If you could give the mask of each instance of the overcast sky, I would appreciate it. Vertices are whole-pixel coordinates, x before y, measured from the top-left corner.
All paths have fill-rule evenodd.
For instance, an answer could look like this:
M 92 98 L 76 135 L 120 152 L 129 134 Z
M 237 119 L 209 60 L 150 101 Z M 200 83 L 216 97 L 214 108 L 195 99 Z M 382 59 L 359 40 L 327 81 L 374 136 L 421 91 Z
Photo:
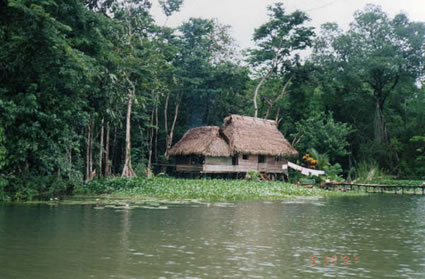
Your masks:
M 318 29 L 322 23 L 329 22 L 336 22 L 341 27 L 346 30 L 349 24 L 353 19 L 353 15 L 356 10 L 364 8 L 366 4 L 370 3 L 380 5 L 386 13 L 390 15 L 391 17 L 398 13 L 403 12 L 408 15 L 409 19 L 413 21 L 425 21 L 425 0 L 288 0 L 284 1 L 268 0 L 185 0 L 181 11 L 171 16 L 166 25 L 174 28 L 192 17 L 210 18 L 217 18 L 220 23 L 232 26 L 232 34 L 241 48 L 254 47 L 251 40 L 254 29 L 267 21 L 267 12 L 266 7 L 272 3 L 283 2 L 287 11 L 291 12 L 297 9 L 301 10 L 307 13 L 311 20 L 310 24 Z M 158 24 L 164 24 L 165 19 L 156 1 L 152 1 L 154 5 L 152 10 L 155 18 Z

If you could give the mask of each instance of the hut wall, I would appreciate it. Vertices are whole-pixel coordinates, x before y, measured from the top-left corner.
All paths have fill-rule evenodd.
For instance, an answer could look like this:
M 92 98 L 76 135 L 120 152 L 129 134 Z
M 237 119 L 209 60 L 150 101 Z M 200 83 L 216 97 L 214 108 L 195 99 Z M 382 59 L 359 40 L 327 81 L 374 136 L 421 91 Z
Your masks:
M 205 160 L 205 165 L 232 165 L 232 158 L 230 157 L 206 157 Z
M 282 169 L 282 165 L 286 163 L 288 161 L 281 158 L 280 157 L 279 161 L 277 161 L 275 156 L 266 156 L 265 158 L 265 162 L 263 163 L 259 163 L 258 169 L 260 172 L 277 173 L 284 173 L 284 170 Z
M 247 159 L 243 159 L 244 156 L 241 153 L 238 157 L 238 165 L 232 165 L 232 158 L 230 157 L 226 158 L 226 160 L 220 159 L 222 164 L 210 164 L 210 159 L 206 160 L 207 163 L 203 166 L 203 172 L 206 173 L 243 173 L 251 171 L 258 171 L 258 157 L 255 155 L 249 155 Z
M 198 172 L 202 171 L 202 164 L 198 164 L 193 162 L 195 161 L 199 161 L 199 156 L 177 156 L 176 161 L 177 161 L 176 166 L 176 171 L 181 172 Z
M 239 162 L 238 166 L 242 167 L 243 169 L 247 169 L 248 171 L 253 170 L 257 170 L 258 168 L 258 156 L 256 155 L 240 154 L 239 157 Z M 244 159 L 244 156 L 247 156 L 247 159 Z
M 232 165 L 232 157 L 206 157 L 204 166 L 203 167 L 203 173 L 228 173 L 235 172 L 234 169 L 235 166 Z
M 177 159 L 176 171 L 181 172 L 191 172 L 214 173 L 245 173 L 251 171 L 257 171 L 269 173 L 285 173 L 281 166 L 288 161 L 282 159 L 276 162 L 275 156 L 265 156 L 264 163 L 258 163 L 258 155 L 245 155 L 245 160 L 243 154 L 240 154 L 238 158 L 238 165 L 232 165 L 232 157 L 205 157 L 204 164 L 194 164 L 192 156 L 179 156 Z

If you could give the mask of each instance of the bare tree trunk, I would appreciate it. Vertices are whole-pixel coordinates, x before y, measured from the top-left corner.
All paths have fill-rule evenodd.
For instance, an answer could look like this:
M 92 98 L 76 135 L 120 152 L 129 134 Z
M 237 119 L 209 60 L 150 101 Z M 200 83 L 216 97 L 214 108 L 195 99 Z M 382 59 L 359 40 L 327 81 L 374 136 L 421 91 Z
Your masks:
M 112 170 L 114 167 L 114 162 L 116 162 L 117 161 L 116 156 L 117 158 L 116 152 L 117 154 L 117 128 L 115 125 L 114 130 L 114 137 L 112 147 L 111 161 L 111 165 L 110 169 L 111 171 L 110 175 L 114 175 L 114 174 Z
M 144 153 L 146 146 L 144 146 L 144 141 L 145 143 L 144 138 L 143 130 L 144 129 L 140 128 L 141 142 L 141 146 L 140 146 L 142 151 L 141 153 L 141 157 L 142 161 L 144 161 L 144 157 L 145 151 Z
M 168 92 L 165 102 L 164 109 L 164 125 L 166 137 L 168 137 L 168 105 L 169 101 L 170 93 Z M 167 140 L 165 141 L 166 143 L 166 147 L 167 145 Z
M 87 138 L 87 143 L 86 162 L 87 162 L 86 169 L 86 182 L 90 181 L 94 178 L 95 174 L 95 172 L 93 172 L 93 156 L 92 152 L 93 146 L 93 132 L 94 120 L 90 120 L 88 127 Z
M 280 112 L 280 108 L 279 106 L 276 114 L 275 121 L 278 127 L 279 126 L 279 122 L 280 123 L 282 119 L 280 118 L 279 117 Z
M 280 94 L 274 100 L 269 103 L 269 107 L 266 113 L 265 118 L 266 119 L 268 118 L 269 114 L 270 113 L 273 106 L 283 97 L 289 92 L 287 91 L 286 90 L 286 89 L 290 82 L 293 77 L 292 75 L 284 85 Z
M 109 121 L 107 121 L 106 126 L 106 141 L 105 146 L 106 144 L 105 157 L 105 176 L 108 177 L 111 175 L 110 163 L 109 159 L 110 155 L 110 125 Z
M 178 118 L 180 102 L 181 102 L 181 98 L 179 98 L 176 104 L 175 111 L 175 113 L 171 129 L 169 135 L 167 135 L 167 139 L 166 144 L 167 142 L 165 156 L 167 161 L 169 159 L 169 155 L 168 152 L 171 147 L 173 139 L 174 130 L 176 125 L 177 118 Z
M 254 117 L 257 118 L 258 114 L 258 110 L 257 99 L 258 93 L 260 88 L 266 80 L 268 76 L 267 74 L 266 76 L 264 76 L 256 87 L 255 91 L 254 92 L 254 96 L 253 100 L 254 104 Z
M 258 116 L 258 111 L 257 98 L 259 91 L 259 90 L 266 80 L 272 75 L 274 68 L 273 66 L 272 70 L 271 68 L 268 73 L 264 76 L 263 77 L 260 81 L 256 87 L 256 88 L 254 92 L 254 96 L 253 100 L 254 104 L 254 111 L 255 109 L 254 117 L 257 118 Z
M 165 137 L 165 151 L 164 155 L 165 155 L 167 162 L 168 160 L 167 154 L 168 148 L 168 136 L 169 138 L 168 131 L 168 105 L 169 101 L 170 93 L 168 92 L 165 102 L 164 109 L 164 119 Z
M 383 102 L 378 99 L 377 101 L 375 117 L 375 141 L 378 143 L 387 143 L 388 141 L 387 131 L 386 127 L 386 123 L 384 113 L 384 107 Z
M 89 166 L 90 174 L 90 182 L 96 176 L 96 172 L 93 168 L 93 136 L 94 124 L 94 120 L 91 121 L 91 125 L 90 132 L 91 130 L 90 139 L 90 162 Z
M 374 93 L 376 100 L 375 127 L 375 141 L 378 143 L 388 143 L 388 138 L 385 118 L 384 111 L 384 106 L 386 98 L 390 95 L 391 91 L 396 87 L 399 81 L 399 75 L 394 80 L 393 84 L 388 90 L 384 90 L 382 81 L 374 83 L 369 83 L 374 90 Z
M 151 128 L 149 136 L 149 151 L 148 160 L 147 175 L 149 178 L 152 174 L 151 172 L 152 158 L 153 140 L 154 133 L 153 129 L 154 115 L 155 109 L 152 109 L 150 124 Z M 156 98 L 155 101 L 156 103 Z
M 89 181 L 90 179 L 90 145 L 91 129 L 90 131 L 91 126 L 91 122 L 88 123 L 87 132 L 86 149 L 86 181 Z
M 155 139 L 155 162 L 158 163 L 158 141 L 159 123 L 158 110 L 158 106 L 159 100 L 155 105 Z
M 122 173 L 122 177 L 132 177 L 136 176 L 131 163 L 131 136 L 130 138 L 131 132 L 131 117 L 132 103 L 132 99 L 134 95 L 134 84 L 130 82 L 133 88 L 133 90 L 130 90 L 128 96 L 127 108 L 126 127 L 125 151 L 125 162 Z
M 100 140 L 99 157 L 99 177 L 102 177 L 103 175 L 103 170 L 102 165 L 104 150 L 104 118 L 102 118 L 101 123 Z

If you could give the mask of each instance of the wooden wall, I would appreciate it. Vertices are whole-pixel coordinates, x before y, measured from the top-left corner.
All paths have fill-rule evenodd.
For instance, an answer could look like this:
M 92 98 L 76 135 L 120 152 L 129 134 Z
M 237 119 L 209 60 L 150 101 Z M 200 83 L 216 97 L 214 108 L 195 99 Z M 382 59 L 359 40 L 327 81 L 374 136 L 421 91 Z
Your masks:
M 239 157 L 239 166 L 245 168 L 243 169 L 256 170 L 258 169 L 258 156 L 256 155 L 246 155 L 248 154 L 244 155 L 249 157 L 247 159 L 243 159 L 244 154 L 240 154 Z
M 198 162 L 203 159 L 202 158 L 201 156 L 177 156 L 176 159 L 176 171 L 179 172 L 200 172 L 204 169 L 202 164 L 194 163 L 194 161 Z
M 271 173 L 285 173 L 281 166 L 288 161 L 284 160 L 276 161 L 274 156 L 265 156 L 265 160 L 264 163 L 258 163 L 258 155 L 248 155 L 248 159 L 243 159 L 243 155 L 241 153 L 238 158 L 238 165 L 232 165 L 232 157 L 224 158 L 217 158 L 207 157 L 205 161 L 202 172 L 205 173 L 245 173 L 251 171 L 257 171 Z
M 205 160 L 205 165 L 232 165 L 232 157 L 206 157 Z
M 278 173 L 282 173 L 286 172 L 282 169 L 282 165 L 287 163 L 287 160 L 285 160 L 282 158 L 279 159 L 279 161 L 276 161 L 276 157 L 274 156 L 266 156 L 265 158 L 265 162 L 263 163 L 259 163 L 258 170 L 261 172 Z
M 258 155 L 247 155 L 247 159 L 243 159 L 243 154 L 240 154 L 238 158 L 238 165 L 232 165 L 232 157 L 205 157 L 204 164 L 193 164 L 190 156 L 183 156 L 177 159 L 176 171 L 181 172 L 191 172 L 214 173 L 245 173 L 251 171 L 256 171 L 270 173 L 287 173 L 282 169 L 282 165 L 288 161 L 283 159 L 276 161 L 275 156 L 265 156 L 264 163 L 258 163 Z

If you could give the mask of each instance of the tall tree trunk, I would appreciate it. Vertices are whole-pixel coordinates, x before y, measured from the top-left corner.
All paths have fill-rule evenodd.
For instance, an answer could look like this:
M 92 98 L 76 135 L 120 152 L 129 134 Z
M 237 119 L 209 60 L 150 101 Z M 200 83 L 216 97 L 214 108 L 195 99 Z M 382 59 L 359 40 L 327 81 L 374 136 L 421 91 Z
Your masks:
M 166 98 L 164 108 L 164 121 L 165 139 L 165 152 L 164 154 L 167 161 L 168 161 L 167 153 L 168 149 L 168 113 L 168 106 L 170 94 L 168 91 Z
M 168 106 L 170 94 L 168 91 L 168 94 L 167 94 L 164 106 L 164 126 L 166 138 L 165 143 L 167 144 L 165 144 L 167 147 L 168 128 Z
M 102 177 L 103 175 L 103 164 L 102 164 L 104 152 L 104 118 L 102 118 L 101 123 L 100 140 L 99 157 L 99 177 Z
M 136 175 L 132 167 L 131 160 L 131 136 L 130 138 L 131 132 L 131 119 L 132 101 L 135 91 L 134 93 L 134 86 L 131 82 L 133 89 L 133 90 L 130 90 L 128 96 L 127 108 L 126 127 L 125 151 L 125 162 L 122 173 L 122 177 L 132 177 L 136 176 Z
M 114 135 L 112 147 L 111 162 L 111 168 L 110 166 L 111 171 L 110 175 L 113 175 L 114 173 L 113 171 L 115 166 L 116 166 L 117 158 L 117 145 L 118 147 L 117 140 L 117 128 L 115 125 L 114 130 Z M 114 164 L 115 161 L 115 165 Z
M 107 121 L 106 126 L 106 141 L 105 146 L 106 144 L 105 157 L 105 176 L 108 177 L 111 175 L 110 162 L 109 158 L 110 156 L 110 125 L 109 121 Z
M 275 120 L 277 126 L 279 126 L 280 122 L 281 122 L 282 118 L 278 117 L 280 116 L 280 107 L 278 107 L 278 109 L 276 113 Z
M 392 91 L 397 85 L 399 81 L 400 77 L 396 76 L 393 83 L 389 89 L 385 90 L 382 80 L 379 80 L 375 83 L 369 83 L 374 90 L 374 95 L 376 99 L 375 126 L 375 142 L 380 143 L 378 144 L 384 143 L 388 143 L 388 138 L 385 118 L 384 111 L 384 107 L 385 101 Z
M 90 170 L 90 180 L 94 180 L 93 179 L 96 175 L 96 173 L 93 167 L 93 140 L 94 122 L 94 118 L 91 122 L 91 126 L 90 131 L 91 129 L 90 140 L 90 162 L 89 166 Z
M 90 145 L 91 129 L 90 131 L 91 125 L 91 120 L 90 120 L 87 127 L 87 132 L 86 149 L 86 181 L 89 181 L 90 179 Z
M 256 87 L 255 91 L 254 92 L 253 102 L 254 104 L 254 117 L 257 118 L 258 116 L 258 111 L 257 98 L 259 91 L 259 90 L 264 83 L 271 75 L 273 71 L 274 70 L 270 70 L 260 81 Z
M 181 102 L 181 98 L 178 98 L 178 100 L 176 103 L 175 112 L 173 121 L 172 126 L 170 130 L 170 134 L 168 136 L 167 134 L 166 146 L 166 150 L 165 154 L 166 160 L 169 160 L 169 156 L 168 152 L 171 147 L 173 139 L 174 130 L 176 125 L 177 118 L 178 118 L 180 102 Z
M 149 141 L 149 151 L 148 160 L 147 175 L 149 178 L 152 174 L 152 169 L 151 171 L 152 163 L 152 158 L 153 140 L 154 133 L 153 129 L 154 115 L 155 109 L 153 108 L 152 110 L 150 122 L 151 130 L 150 128 Z M 156 103 L 156 99 L 155 97 L 155 101 Z
M 388 141 L 387 131 L 386 127 L 386 123 L 384 113 L 384 100 L 378 98 L 376 106 L 375 119 L 375 141 L 380 144 L 383 143 L 387 143 Z
M 158 105 L 159 101 L 155 103 L 155 162 L 158 163 L 158 142 L 159 124 L 158 109 Z
M 93 136 L 94 120 L 90 120 L 88 125 L 87 138 L 87 142 L 86 161 L 87 165 L 86 166 L 86 182 L 90 181 L 94 178 L 95 174 L 93 171 L 93 144 Z
M 283 97 L 289 92 L 287 91 L 286 90 L 286 89 L 293 77 L 292 75 L 284 85 L 280 94 L 272 101 L 270 101 L 269 106 L 269 107 L 264 118 L 267 119 L 274 105 Z

